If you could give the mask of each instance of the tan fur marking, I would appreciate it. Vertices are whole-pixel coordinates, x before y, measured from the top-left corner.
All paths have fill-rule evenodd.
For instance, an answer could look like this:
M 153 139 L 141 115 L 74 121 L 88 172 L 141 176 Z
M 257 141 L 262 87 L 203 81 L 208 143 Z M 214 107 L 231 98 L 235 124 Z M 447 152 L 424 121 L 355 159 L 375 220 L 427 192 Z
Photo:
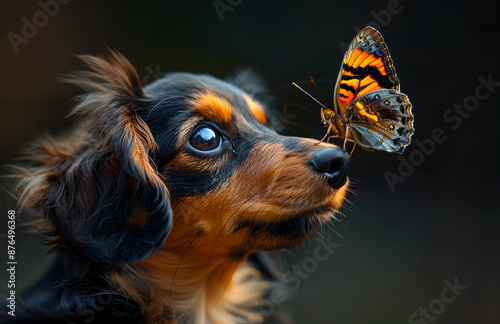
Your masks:
M 244 94 L 244 97 L 250 110 L 256 118 L 258 120 L 263 124 L 267 124 L 267 120 L 265 111 L 263 107 L 258 103 L 250 98 L 248 95 Z
M 194 98 L 188 101 L 200 114 L 210 120 L 219 124 L 227 124 L 231 120 L 232 116 L 232 106 L 228 101 L 221 97 L 209 92 L 195 94 Z

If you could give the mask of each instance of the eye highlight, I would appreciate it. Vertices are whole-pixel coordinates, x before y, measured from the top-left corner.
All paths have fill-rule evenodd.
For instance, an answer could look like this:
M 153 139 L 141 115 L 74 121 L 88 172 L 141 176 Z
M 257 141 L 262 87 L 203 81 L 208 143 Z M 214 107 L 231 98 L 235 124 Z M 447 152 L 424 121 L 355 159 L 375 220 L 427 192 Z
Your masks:
M 190 145 L 197 150 L 202 151 L 211 151 L 217 149 L 221 146 L 222 142 L 222 138 L 218 131 L 208 126 L 204 126 L 197 129 L 191 136 L 189 140 Z

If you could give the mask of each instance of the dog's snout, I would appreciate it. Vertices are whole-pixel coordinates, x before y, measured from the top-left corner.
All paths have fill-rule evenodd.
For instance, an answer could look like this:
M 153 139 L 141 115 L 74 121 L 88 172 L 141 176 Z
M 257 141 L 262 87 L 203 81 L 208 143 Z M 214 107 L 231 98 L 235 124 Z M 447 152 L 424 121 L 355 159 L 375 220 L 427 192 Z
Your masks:
M 329 184 L 336 189 L 342 187 L 345 183 L 347 179 L 347 172 L 350 161 L 350 156 L 346 151 L 340 148 L 324 148 L 315 152 L 311 157 L 308 162 L 309 167 L 313 170 L 326 176 Z

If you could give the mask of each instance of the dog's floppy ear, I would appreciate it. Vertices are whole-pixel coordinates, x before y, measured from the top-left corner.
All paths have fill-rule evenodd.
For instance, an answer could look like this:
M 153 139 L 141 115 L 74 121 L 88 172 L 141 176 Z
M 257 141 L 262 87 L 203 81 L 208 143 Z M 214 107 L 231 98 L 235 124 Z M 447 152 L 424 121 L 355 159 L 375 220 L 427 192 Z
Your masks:
M 64 79 L 91 92 L 80 97 L 80 101 L 71 114 L 79 119 L 79 123 L 72 133 L 60 140 L 42 139 L 28 154 L 28 158 L 36 164 L 27 168 L 19 184 L 20 202 L 24 208 L 41 210 L 52 225 L 52 241 L 57 248 L 69 250 L 71 256 L 83 257 L 93 263 L 110 267 L 115 265 L 142 260 L 155 251 L 161 248 L 172 227 L 172 215 L 168 191 L 150 158 L 150 153 L 154 153 L 156 144 L 148 127 L 138 114 L 142 107 L 146 107 L 148 100 L 142 89 L 137 73 L 128 60 L 120 54 L 111 51 L 105 59 L 86 55 L 80 57 L 90 70 Z

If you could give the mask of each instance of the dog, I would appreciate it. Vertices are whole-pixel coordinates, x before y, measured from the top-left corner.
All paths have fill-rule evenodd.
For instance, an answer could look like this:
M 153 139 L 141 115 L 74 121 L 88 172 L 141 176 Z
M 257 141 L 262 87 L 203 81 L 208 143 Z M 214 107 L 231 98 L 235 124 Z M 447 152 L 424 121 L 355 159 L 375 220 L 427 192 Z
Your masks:
M 28 323 L 276 323 L 279 316 L 264 316 L 256 310 L 279 283 L 279 277 L 268 262 L 264 262 L 259 252 L 295 246 L 318 233 L 321 227 L 331 221 L 342 206 L 350 182 L 347 176 L 350 155 L 337 146 L 312 139 L 278 135 L 269 125 L 270 110 L 243 90 L 252 87 L 252 78 L 237 77 L 233 84 L 209 76 L 186 73 L 170 73 L 144 87 L 131 63 L 122 54 L 110 50 L 105 56 L 80 56 L 88 70 L 64 79 L 86 90 L 70 113 L 76 120 L 73 129 L 57 138 L 43 137 L 27 150 L 25 163 L 18 177 L 17 192 L 21 212 L 39 215 L 39 225 L 57 257 L 51 269 L 19 299 L 20 306 L 15 321 Z M 4 320 L 12 323 L 15 318 L 4 315 Z

